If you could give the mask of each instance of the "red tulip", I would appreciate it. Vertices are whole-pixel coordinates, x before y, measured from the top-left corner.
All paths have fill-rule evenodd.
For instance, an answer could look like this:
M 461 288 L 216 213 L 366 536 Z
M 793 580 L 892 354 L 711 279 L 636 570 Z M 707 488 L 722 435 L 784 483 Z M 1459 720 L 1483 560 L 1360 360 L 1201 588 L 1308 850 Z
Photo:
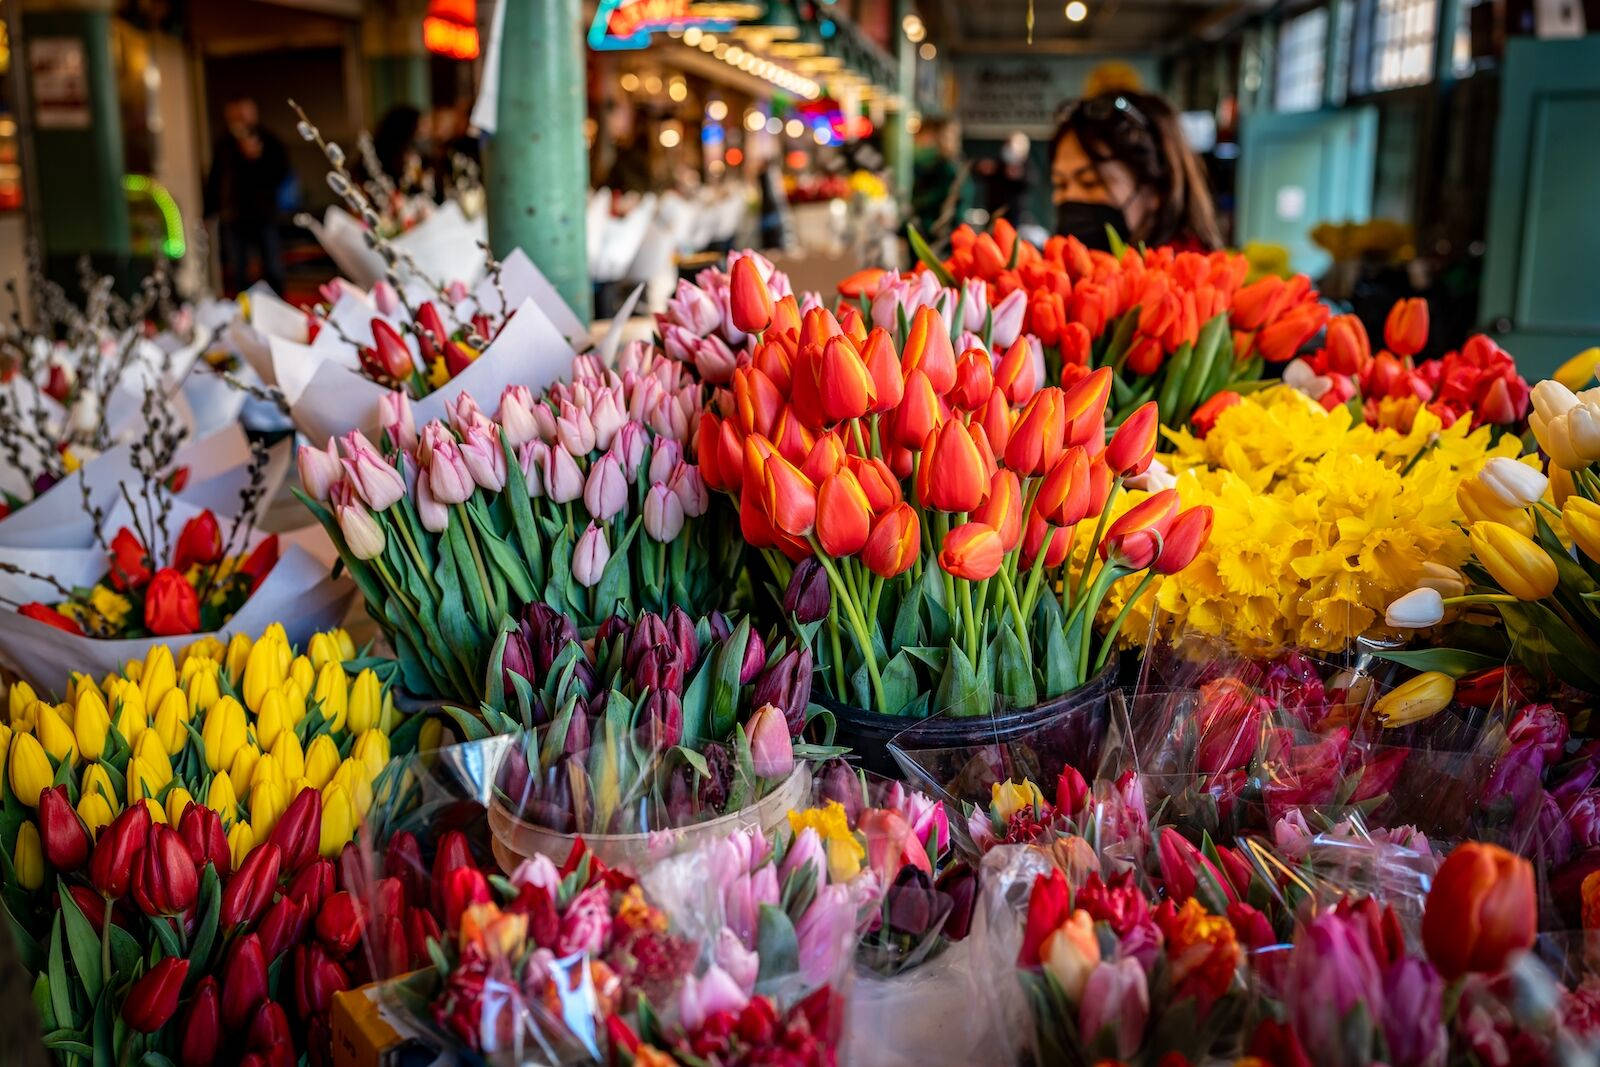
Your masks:
M 767 457 L 762 467 L 761 504 L 774 529 L 798 538 L 805 538 L 815 526 L 817 499 L 815 486 L 802 474 L 796 465 L 777 453 Z
M 343 967 L 325 953 L 321 946 L 314 944 L 296 946 L 293 959 L 295 1004 L 297 1014 L 303 1020 L 315 1015 L 326 1014 L 330 1009 L 333 994 L 350 988 L 350 979 Z M 404 949 L 403 937 L 400 946 Z
M 1155 401 L 1140 405 L 1115 431 L 1105 450 L 1105 461 L 1113 472 L 1124 477 L 1142 474 L 1149 466 L 1154 456 L 1159 428 L 1159 412 Z
M 38 803 L 38 823 L 44 857 L 57 872 L 68 873 L 79 869 L 88 858 L 92 845 L 87 829 L 68 801 L 66 787 L 60 785 L 41 791 Z
M 140 858 L 132 888 L 132 895 L 139 908 L 150 916 L 175 915 L 188 911 L 195 904 L 199 888 L 199 876 L 187 846 L 179 832 L 166 825 L 154 825 L 149 832 L 147 843 Z
M 191 800 L 180 817 L 178 831 L 197 870 L 203 870 L 207 863 L 212 864 L 221 878 L 226 879 L 231 871 L 231 854 L 220 817 L 214 810 Z
M 178 1057 L 179 1067 L 212 1067 L 220 1053 L 223 1042 L 220 1013 L 218 985 L 216 978 L 209 975 L 200 981 L 196 987 L 183 1022 Z
M 993 382 L 994 388 L 1003 392 L 1012 404 L 1023 404 L 1032 399 L 1039 386 L 1037 380 L 1032 348 L 1025 337 L 1020 337 L 1008 348 L 994 369 Z
M 1303 303 L 1262 329 L 1256 339 L 1255 351 L 1268 363 L 1281 363 L 1290 360 L 1310 338 L 1316 334 L 1328 317 L 1328 309 L 1320 303 Z
M 75 621 L 49 606 L 39 602 L 31 602 L 19 606 L 17 610 L 18 614 L 70 634 L 83 636 L 83 630 Z
M 249 591 L 253 593 L 270 572 L 278 559 L 279 551 L 278 534 L 271 534 L 259 542 L 240 565 L 239 573 L 249 577 Z
M 1110 367 L 1101 367 L 1062 392 L 1061 405 L 1064 433 L 1064 446 L 1095 444 L 1090 453 L 1095 453 L 1102 442 L 1106 408 L 1110 395 L 1113 376 Z
M 281 851 L 274 845 L 267 841 L 253 848 L 238 869 L 227 881 L 223 894 L 220 916 L 222 926 L 227 929 L 242 923 L 252 922 L 263 912 L 270 901 L 278 880 L 281 864 Z
M 913 370 L 921 370 L 926 376 L 935 394 L 942 397 L 954 387 L 956 376 L 955 357 L 947 326 L 937 311 L 929 306 L 923 306 L 914 314 L 901 355 L 901 369 L 908 378 Z
M 987 498 L 972 514 L 972 519 L 990 526 L 998 532 L 1003 550 L 1009 553 L 1022 538 L 1022 491 L 1020 482 L 1015 472 L 1008 469 L 999 469 L 991 479 Z
M 884 578 L 892 578 L 908 570 L 917 559 L 920 545 L 920 525 L 916 511 L 903 501 L 896 504 L 877 519 L 860 554 L 861 561 L 875 574 Z
M 150 556 L 145 547 L 128 527 L 120 527 L 110 544 L 111 556 L 108 577 L 114 587 L 123 591 L 142 588 L 149 580 L 152 573 Z
M 407 909 L 405 920 L 405 931 L 410 964 L 417 965 L 428 959 L 427 942 L 431 940 L 440 940 L 441 934 L 436 919 L 425 907 L 418 906 Z
M 1062 328 L 1058 346 L 1064 366 L 1087 367 L 1092 353 L 1093 338 L 1088 329 L 1082 322 L 1069 322 Z
M 874 409 L 877 401 L 875 381 L 852 341 L 841 335 L 829 339 L 822 351 L 818 366 L 817 391 L 822 417 L 828 422 L 839 422 L 862 416 Z
M 861 350 L 861 357 L 872 380 L 875 400 L 870 409 L 874 413 L 890 412 L 901 403 L 905 387 L 905 376 L 901 369 L 899 358 L 894 350 L 893 341 L 887 331 L 881 328 L 874 328 L 866 337 Z
M 1189 423 L 1197 436 L 1203 439 L 1211 430 L 1221 413 L 1242 402 L 1242 395 L 1228 389 L 1215 394 L 1199 406 L 1190 416 Z
M 1005 451 L 1005 465 L 1023 476 L 1043 474 L 1056 464 L 1065 447 L 1066 420 L 1063 405 L 1063 390 L 1048 386 L 1034 394 L 1013 426 Z
M 102 896 L 114 899 L 128 894 L 140 853 L 144 847 L 151 824 L 151 817 L 147 804 L 131 804 L 101 831 L 90 859 L 90 880 Z
M 210 510 L 204 510 L 184 524 L 173 551 L 172 568 L 185 572 L 193 564 L 210 565 L 220 559 L 223 551 L 222 537 L 219 525 Z
M 289 1026 L 287 1014 L 278 1002 L 268 1000 L 259 1005 L 250 1021 L 246 1041 L 248 1048 L 263 1057 L 268 1067 L 293 1067 L 297 1060 L 295 1040 Z
M 1329 322 L 1326 332 L 1325 349 L 1328 368 L 1337 373 L 1347 375 L 1358 375 L 1371 359 L 1370 343 L 1364 326 L 1356 315 L 1337 315 Z
M 267 839 L 280 849 L 283 870 L 294 873 L 317 855 L 321 826 L 321 796 L 317 789 L 308 787 L 301 790 L 287 806 Z
M 1082 775 L 1074 768 L 1069 765 L 1064 767 L 1058 778 L 1055 800 L 1056 810 L 1070 815 L 1077 812 L 1088 802 L 1090 795 L 1090 787 Z
M 289 882 L 286 895 L 298 901 L 307 915 L 314 914 L 335 890 L 336 872 L 332 861 L 320 858 L 301 868 Z
M 163 568 L 154 575 L 146 592 L 144 615 L 146 629 L 156 636 L 175 636 L 195 633 L 199 628 L 199 604 L 196 592 L 180 572 L 171 568 Z
M 1070 527 L 1083 519 L 1089 512 L 1091 486 L 1089 476 L 1090 461 L 1084 447 L 1075 446 L 1065 452 L 1046 474 L 1041 483 L 1034 502 L 1034 510 L 1043 518 L 1055 524 Z
M 980 522 L 967 522 L 951 530 L 945 538 L 939 556 L 940 567 L 956 577 L 971 581 L 979 581 L 994 576 L 1003 561 L 1005 550 L 999 534 L 994 528 Z
M 774 313 L 773 297 L 754 260 L 749 254 L 736 259 L 730 270 L 729 289 L 729 311 L 734 327 L 742 332 L 755 334 L 764 331 L 772 321 Z
M 1174 574 L 1188 566 L 1204 547 L 1209 537 L 1213 523 L 1213 511 L 1208 505 L 1200 505 L 1182 512 L 1175 518 L 1163 538 L 1162 549 L 1151 568 L 1158 574 Z
M 263 956 L 270 964 L 292 945 L 299 942 L 305 931 L 308 913 L 300 901 L 286 894 L 270 906 L 257 927 Z
M 408 831 L 402 831 L 392 836 L 385 851 L 384 873 L 386 877 L 399 879 L 407 902 L 414 905 L 424 905 L 428 897 L 428 870 L 422 860 L 420 846 L 415 835 Z
M 1060 868 L 1052 868 L 1048 876 L 1040 875 L 1036 877 L 1030 894 L 1026 925 L 1017 963 L 1024 967 L 1034 967 L 1040 964 L 1039 949 L 1048 937 L 1065 922 L 1071 913 L 1070 888 Z
M 942 403 L 926 374 L 919 369 L 913 369 L 905 375 L 902 400 L 888 415 L 888 438 L 891 443 L 910 449 L 921 449 L 930 433 L 938 426 L 942 416 Z
M 1496 973 L 1504 969 L 1512 956 L 1534 944 L 1538 915 L 1533 868 L 1528 861 L 1495 845 L 1470 841 L 1452 851 L 1437 872 L 1427 898 L 1422 925 L 1422 939 L 1430 959 L 1448 981 L 1468 972 Z
M 1429 307 L 1423 298 L 1408 298 L 1396 302 L 1386 319 L 1384 331 L 1386 347 L 1397 355 L 1404 357 L 1414 356 L 1426 346 L 1429 332 Z
M 259 936 L 252 932 L 234 943 L 227 957 L 222 973 L 220 1005 L 222 1021 L 229 1030 L 238 1030 L 248 1023 L 257 1006 L 266 1000 L 269 994 L 269 983 L 266 960 Z
M 1031 568 L 1042 552 L 1044 553 L 1044 567 L 1049 568 L 1059 567 L 1064 563 L 1071 546 L 1072 531 L 1056 528 L 1035 510 L 1030 512 L 1026 521 L 1022 545 L 1021 560 L 1026 568 Z
M 1154 560 L 1160 539 L 1164 538 L 1177 514 L 1179 499 L 1176 490 L 1167 488 L 1140 501 L 1111 523 L 1100 546 L 1101 559 L 1108 559 L 1113 552 L 1120 557 L 1124 565 L 1137 570 L 1149 566 Z M 1150 540 L 1149 535 L 1155 535 L 1155 540 Z
M 986 404 L 994 388 L 993 362 L 989 353 L 981 348 L 972 348 L 963 353 L 956 363 L 956 383 L 950 395 L 951 401 L 964 410 L 976 411 Z
M 89 923 L 96 931 L 100 931 L 105 925 L 106 900 L 90 887 L 81 885 L 72 885 L 67 887 L 67 891 Z
M 870 532 L 873 514 L 870 502 L 855 475 L 849 468 L 841 468 L 822 482 L 817 492 L 815 525 L 818 540 L 825 552 L 832 556 L 841 557 L 853 555 L 865 545 Z
M 986 495 L 990 478 L 983 455 L 968 428 L 956 419 L 950 419 L 930 435 L 919 472 L 918 497 L 924 506 L 954 513 L 971 511 L 979 505 Z
M 346 891 L 341 891 L 333 894 L 324 902 L 316 917 L 315 928 L 318 938 L 334 958 L 342 959 L 350 954 L 359 942 L 365 925 L 365 907 Z
M 187 959 L 169 957 L 161 960 L 134 983 L 123 1003 L 122 1014 L 125 1021 L 134 1030 L 145 1033 L 152 1033 L 162 1028 L 171 1018 L 176 1011 L 180 994 L 189 966 Z
M 444 895 L 444 920 L 447 929 L 454 930 L 458 928 L 462 913 L 471 905 L 490 901 L 489 884 L 482 872 L 473 867 L 459 867 L 447 876 Z

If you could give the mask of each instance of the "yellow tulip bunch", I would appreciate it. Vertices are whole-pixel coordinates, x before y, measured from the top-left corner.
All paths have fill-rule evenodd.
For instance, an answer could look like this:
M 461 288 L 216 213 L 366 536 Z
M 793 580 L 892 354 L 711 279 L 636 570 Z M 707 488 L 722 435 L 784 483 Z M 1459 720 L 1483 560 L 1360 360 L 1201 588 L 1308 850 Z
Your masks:
M 155 821 L 175 825 L 191 800 L 212 808 L 221 818 L 235 863 L 269 834 L 293 799 L 309 787 L 322 795 L 321 852 L 332 857 L 349 841 L 373 802 L 373 784 L 388 762 L 395 712 L 391 695 L 370 667 L 352 675 L 345 665 L 357 652 L 343 629 L 316 634 L 297 655 L 280 624 L 273 624 L 257 639 L 235 634 L 225 645 L 209 637 L 176 653 L 165 644 L 100 681 L 74 672 L 59 704 L 43 698 L 24 681 L 12 686 L 0 706 L 0 759 L 5 785 L 24 806 L 35 807 L 43 790 L 65 780 L 79 815 L 95 835 L 127 804 L 144 803 Z

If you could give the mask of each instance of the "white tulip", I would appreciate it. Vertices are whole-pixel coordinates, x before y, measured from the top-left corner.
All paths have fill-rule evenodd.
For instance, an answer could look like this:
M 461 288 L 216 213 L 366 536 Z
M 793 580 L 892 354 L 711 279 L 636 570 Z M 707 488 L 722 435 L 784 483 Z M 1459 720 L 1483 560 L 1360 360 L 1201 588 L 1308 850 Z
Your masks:
M 1570 410 L 1579 404 L 1578 397 L 1567 387 L 1552 379 L 1545 379 L 1534 386 L 1531 395 L 1534 410 L 1545 420 L 1549 420 Z
M 1530 506 L 1542 499 L 1548 487 L 1548 478 L 1535 467 L 1506 456 L 1498 456 L 1488 461 L 1478 474 L 1479 481 L 1504 505 L 1511 508 L 1522 508 Z
M 1438 624 L 1443 619 L 1444 607 L 1440 593 L 1430 587 L 1420 587 L 1402 596 L 1389 605 L 1385 617 L 1386 625 L 1393 628 L 1410 629 L 1424 628 Z
M 1316 374 L 1309 364 L 1303 359 L 1295 359 L 1285 365 L 1282 377 L 1283 382 L 1287 385 L 1315 400 L 1320 399 L 1332 386 L 1332 381 L 1329 377 Z
M 1568 412 L 1547 418 L 1535 412 L 1530 417 L 1530 425 L 1541 448 L 1558 466 L 1568 470 L 1576 470 L 1587 466 L 1588 462 L 1578 454 L 1571 439 Z
M 1150 493 L 1154 493 L 1176 487 L 1177 481 L 1176 476 L 1158 459 L 1152 459 L 1148 468 L 1142 474 L 1129 477 L 1124 480 L 1124 485 L 1128 488 Z
M 1580 404 L 1567 413 L 1566 418 L 1568 439 L 1576 455 L 1582 458 L 1584 465 L 1600 460 L 1600 408 L 1585 404 Z
M 1457 597 L 1463 595 L 1466 590 L 1465 580 L 1459 571 L 1446 565 L 1431 561 L 1426 561 L 1423 566 L 1423 575 L 1419 581 L 1419 585 L 1436 591 L 1441 597 Z

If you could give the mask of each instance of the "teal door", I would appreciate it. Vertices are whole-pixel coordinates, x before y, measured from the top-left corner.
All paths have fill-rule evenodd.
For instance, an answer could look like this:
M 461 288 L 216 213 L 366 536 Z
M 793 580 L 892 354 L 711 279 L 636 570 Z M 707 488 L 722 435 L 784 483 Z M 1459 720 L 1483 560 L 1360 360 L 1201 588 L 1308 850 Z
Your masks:
M 1310 231 L 1320 222 L 1367 221 L 1371 215 L 1377 126 L 1376 108 L 1363 107 L 1346 110 L 1281 114 L 1263 113 L 1247 116 L 1242 120 L 1235 242 L 1262 241 L 1287 247 L 1292 268 L 1317 278 L 1330 265 L 1330 256 L 1310 240 Z
M 1568 357 L 1600 342 L 1600 285 L 1596 284 L 1594 250 L 1600 246 L 1600 201 L 1595 194 L 1600 168 L 1600 35 L 1577 39 L 1542 41 L 1520 37 L 1509 40 L 1502 75 L 1480 317 L 1531 381 L 1546 375 Z

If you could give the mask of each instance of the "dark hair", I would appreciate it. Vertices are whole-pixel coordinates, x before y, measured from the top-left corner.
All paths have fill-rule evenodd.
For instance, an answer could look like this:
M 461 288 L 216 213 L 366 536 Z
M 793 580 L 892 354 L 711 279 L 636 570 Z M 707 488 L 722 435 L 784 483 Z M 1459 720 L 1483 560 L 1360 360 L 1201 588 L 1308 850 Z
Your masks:
M 373 135 L 373 148 L 379 162 L 390 178 L 398 182 L 404 178 L 407 152 L 414 146 L 422 115 L 419 109 L 406 103 L 390 108 L 382 117 Z
M 1128 168 L 1140 188 L 1154 190 L 1158 202 L 1155 213 L 1135 239 L 1154 246 L 1188 236 L 1209 250 L 1219 248 L 1223 242 L 1202 165 L 1184 141 L 1175 111 L 1159 96 L 1126 90 L 1114 90 L 1081 100 L 1067 111 L 1052 140 L 1050 157 L 1053 162 L 1065 137 L 1074 134 L 1087 156 L 1097 164 L 1113 160 Z

